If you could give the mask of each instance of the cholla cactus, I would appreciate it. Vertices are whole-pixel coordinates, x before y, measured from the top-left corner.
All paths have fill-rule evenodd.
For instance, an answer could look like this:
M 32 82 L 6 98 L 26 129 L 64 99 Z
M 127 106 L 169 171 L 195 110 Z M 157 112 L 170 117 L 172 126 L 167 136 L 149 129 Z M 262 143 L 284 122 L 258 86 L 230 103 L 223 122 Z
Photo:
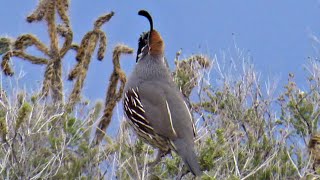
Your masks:
M 92 56 L 92 55 L 99 41 L 98 56 L 98 60 L 103 60 L 107 45 L 107 38 L 105 33 L 100 29 L 103 24 L 109 21 L 114 14 L 114 12 L 110 13 L 102 16 L 97 19 L 94 24 L 94 29 L 86 34 L 83 38 L 78 49 L 76 57 L 78 63 L 70 73 L 69 76 L 69 80 L 74 80 L 72 79 L 77 78 L 75 84 L 68 101 L 68 106 L 71 110 L 80 99 L 80 96 L 84 83 Z
M 4 37 L 0 37 L 0 55 L 1 55 L 7 52 L 11 49 L 12 40 L 9 38 Z
M 73 48 L 72 44 L 73 34 L 70 25 L 68 13 L 69 1 L 67 0 L 40 0 L 37 8 L 26 18 L 29 23 L 37 21 L 47 21 L 48 31 L 50 41 L 50 45 L 47 46 L 40 41 L 37 37 L 31 34 L 25 34 L 20 36 L 15 40 L 10 41 L 7 39 L 2 38 L 0 43 L 1 49 L 1 53 L 4 53 L 1 66 L 6 76 L 7 75 L 12 76 L 14 73 L 9 64 L 10 58 L 15 56 L 35 64 L 47 65 L 44 77 L 42 92 L 42 94 L 47 97 L 51 88 L 53 100 L 56 102 L 63 102 L 63 93 L 62 70 L 61 62 L 68 50 Z M 48 58 L 44 58 L 38 57 L 27 54 L 25 51 L 30 46 L 34 46 Z M 56 22 L 56 11 L 62 20 L 63 24 L 57 25 Z M 59 35 L 65 39 L 61 48 L 59 50 Z
M 133 49 L 125 45 L 118 45 L 114 48 L 113 55 L 113 66 L 114 68 L 109 80 L 109 85 L 106 96 L 104 113 L 101 119 L 96 132 L 96 143 L 99 143 L 102 139 L 107 128 L 111 121 L 113 110 L 117 102 L 119 102 L 122 96 L 124 88 L 126 81 L 126 77 L 125 73 L 121 70 L 120 63 L 120 55 L 123 54 L 131 54 L 133 53 Z M 121 83 L 118 92 L 116 91 L 119 80 Z

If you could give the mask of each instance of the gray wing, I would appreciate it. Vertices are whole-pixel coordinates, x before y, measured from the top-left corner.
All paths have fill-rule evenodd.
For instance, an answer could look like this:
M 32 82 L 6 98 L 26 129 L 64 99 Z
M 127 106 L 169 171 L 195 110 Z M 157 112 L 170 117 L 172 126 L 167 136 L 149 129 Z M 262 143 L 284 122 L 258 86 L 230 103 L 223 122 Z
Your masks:
M 149 81 L 142 83 L 139 87 L 139 93 L 141 93 L 140 99 L 145 111 L 144 115 L 156 133 L 171 140 L 174 149 L 182 158 L 190 170 L 194 175 L 199 176 L 202 174 L 199 164 L 198 164 L 196 155 L 194 151 L 194 127 L 192 117 L 187 105 L 184 100 L 181 93 L 175 86 L 168 83 L 158 82 L 153 82 Z
M 194 128 L 193 123 L 192 117 L 180 91 L 168 83 L 149 81 L 142 83 L 139 87 L 139 94 L 144 94 L 140 98 L 145 110 L 145 115 L 148 120 L 156 133 L 168 138 L 174 140 L 178 138 L 182 138 L 187 140 L 193 144 L 194 133 L 193 128 Z

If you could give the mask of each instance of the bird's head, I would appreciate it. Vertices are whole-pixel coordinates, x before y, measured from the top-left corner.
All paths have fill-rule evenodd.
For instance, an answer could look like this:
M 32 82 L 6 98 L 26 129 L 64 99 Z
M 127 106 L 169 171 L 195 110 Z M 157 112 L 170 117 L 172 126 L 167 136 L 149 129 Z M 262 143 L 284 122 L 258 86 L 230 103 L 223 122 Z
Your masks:
M 142 34 L 139 39 L 137 54 L 136 61 L 137 62 L 146 55 L 148 54 L 152 56 L 156 56 L 161 55 L 164 53 L 164 43 L 160 33 L 153 29 L 153 21 L 151 16 L 148 12 L 144 10 L 140 10 L 138 13 L 138 14 L 147 18 L 150 24 L 150 30 L 147 32 L 142 33 Z

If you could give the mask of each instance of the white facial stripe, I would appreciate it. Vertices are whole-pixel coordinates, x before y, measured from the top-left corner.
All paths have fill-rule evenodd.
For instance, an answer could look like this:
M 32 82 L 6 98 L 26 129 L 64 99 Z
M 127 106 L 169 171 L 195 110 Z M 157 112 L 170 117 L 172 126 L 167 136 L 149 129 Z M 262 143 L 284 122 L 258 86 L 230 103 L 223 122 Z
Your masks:
M 144 51 L 147 46 L 147 45 L 141 48 L 141 52 L 142 52 Z M 141 54 L 143 53 L 139 53 Z

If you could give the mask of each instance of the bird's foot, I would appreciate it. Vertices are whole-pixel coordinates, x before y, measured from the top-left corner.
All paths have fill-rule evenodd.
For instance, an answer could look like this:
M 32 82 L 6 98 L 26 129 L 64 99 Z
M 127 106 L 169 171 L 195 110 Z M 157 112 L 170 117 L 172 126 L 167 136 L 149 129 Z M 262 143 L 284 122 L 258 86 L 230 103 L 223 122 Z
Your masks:
M 158 150 L 156 158 L 152 161 L 146 164 L 146 166 L 152 169 L 152 168 L 158 164 L 161 160 L 163 156 L 167 155 L 170 151 L 171 150 L 165 151 Z M 139 169 L 142 169 L 144 166 L 145 165 L 141 165 L 140 164 Z

